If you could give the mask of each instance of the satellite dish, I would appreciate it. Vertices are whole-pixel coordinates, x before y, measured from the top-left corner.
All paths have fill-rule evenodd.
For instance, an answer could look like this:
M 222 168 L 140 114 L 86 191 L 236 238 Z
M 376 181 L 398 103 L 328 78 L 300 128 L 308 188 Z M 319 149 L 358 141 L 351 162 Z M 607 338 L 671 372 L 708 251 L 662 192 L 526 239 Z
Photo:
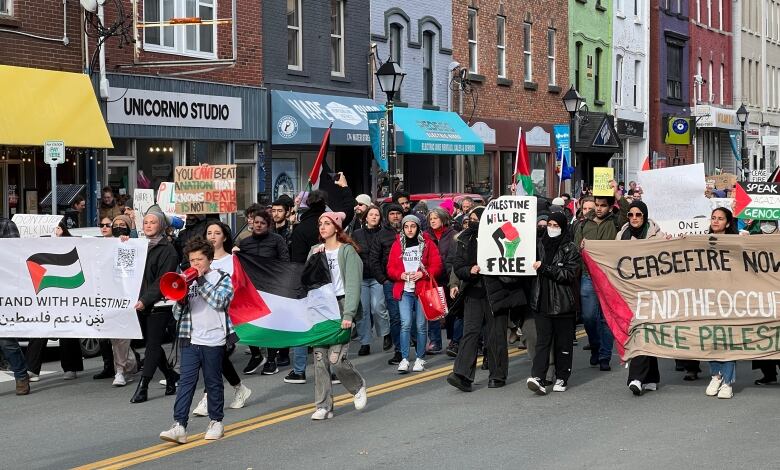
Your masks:
M 80 0 L 80 3 L 82 7 L 83 8 L 87 11 L 92 13 L 96 13 L 98 4 L 97 0 Z

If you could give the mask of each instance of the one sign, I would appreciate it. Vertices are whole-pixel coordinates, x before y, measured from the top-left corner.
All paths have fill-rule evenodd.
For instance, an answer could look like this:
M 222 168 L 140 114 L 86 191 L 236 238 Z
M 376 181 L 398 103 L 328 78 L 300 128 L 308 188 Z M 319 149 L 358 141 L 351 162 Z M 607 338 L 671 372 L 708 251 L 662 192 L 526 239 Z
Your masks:
M 704 196 L 706 187 L 703 164 L 696 164 L 692 165 L 684 165 L 638 172 L 638 180 L 643 190 L 642 201 L 648 205 L 650 219 L 662 218 L 668 220 L 683 219 L 689 219 L 701 216 L 709 217 L 711 212 L 710 201 Z
M 532 266 L 536 259 L 536 225 L 537 201 L 536 197 L 520 196 L 502 196 L 489 202 L 481 217 L 478 235 L 477 262 L 480 268 L 480 274 L 489 275 L 536 275 Z
M 46 236 L 53 236 L 56 227 L 63 218 L 61 215 L 15 214 L 12 218 L 18 229 L 21 238 L 36 238 Z
M 175 186 L 176 214 L 202 214 L 235 213 L 237 209 L 236 188 L 236 165 L 219 165 L 213 166 L 204 165 L 200 166 L 185 166 L 176 168 L 174 180 Z
M 593 184 L 593 196 L 614 196 L 614 190 L 610 184 L 610 181 L 614 179 L 614 168 L 608 167 L 594 167 Z
M 175 213 L 176 206 L 175 193 L 175 184 L 172 182 L 162 182 L 159 187 L 156 199 L 156 203 L 164 213 L 171 214 Z
M 148 90 L 117 88 L 109 88 L 110 98 L 107 105 L 107 122 L 113 124 L 133 124 L 137 125 L 228 129 L 242 129 L 242 99 L 238 97 L 167 92 Z
M 145 263 L 148 243 L 144 240 L 132 239 L 126 242 L 113 238 L 75 238 L 27 239 L 4 239 L 0 240 L 0 305 L 0 337 L 67 338 L 142 338 L 141 332 L 134 306 L 138 300 Z
M 668 127 L 665 139 L 665 144 L 678 145 L 691 145 L 691 127 L 689 118 L 679 117 L 671 117 L 668 121 Z
M 135 226 L 140 236 L 142 234 L 143 220 L 144 216 L 150 207 L 155 204 L 154 189 L 142 189 L 138 188 L 133 190 L 133 206 L 135 221 Z
M 606 320 L 614 335 L 621 356 L 626 359 L 642 355 L 679 359 L 716 360 L 780 359 L 780 351 L 777 340 L 780 329 L 780 275 L 776 264 L 780 257 L 780 235 L 768 235 L 745 237 L 734 235 L 706 235 L 667 241 L 656 239 L 629 241 L 586 241 L 583 257 L 594 284 Z
M 765 183 L 741 182 L 737 185 L 735 193 L 734 215 L 741 219 L 770 220 L 780 220 L 780 183 Z
M 749 178 L 750 182 L 766 182 L 770 176 L 769 170 L 763 169 L 758 170 L 751 170 Z
M 707 234 L 709 230 L 710 222 L 709 218 L 703 217 L 698 218 L 682 220 L 660 220 L 656 221 L 661 231 L 674 238 L 678 238 L 684 236 L 700 235 Z
M 47 141 L 44 145 L 44 162 L 49 165 L 57 165 L 65 162 L 65 146 L 63 141 Z

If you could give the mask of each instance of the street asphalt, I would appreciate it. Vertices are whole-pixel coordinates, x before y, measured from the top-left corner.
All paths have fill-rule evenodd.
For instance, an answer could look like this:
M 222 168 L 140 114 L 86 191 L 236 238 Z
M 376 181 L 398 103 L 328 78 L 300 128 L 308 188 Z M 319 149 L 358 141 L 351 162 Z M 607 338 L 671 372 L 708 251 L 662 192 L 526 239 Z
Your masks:
M 617 468 L 644 469 L 675 468 L 780 468 L 775 444 L 780 417 L 775 413 L 780 386 L 754 386 L 759 371 L 751 371 L 749 363 L 739 363 L 734 399 L 726 400 L 704 396 L 708 375 L 695 382 L 684 382 L 670 359 L 661 361 L 662 382 L 658 390 L 635 398 L 626 387 L 626 372 L 614 357 L 611 373 L 589 367 L 583 338 L 575 349 L 574 368 L 568 392 L 536 396 L 525 387 L 530 368 L 528 357 L 511 346 L 510 380 L 505 388 L 487 389 L 487 371 L 479 371 L 473 393 L 462 393 L 445 383 L 446 370 L 454 362 L 443 355 L 429 358 L 427 373 L 399 376 L 378 343 L 369 357 L 357 357 L 355 344 L 350 355 L 370 386 L 368 405 L 361 413 L 355 410 L 349 397 L 343 398 L 332 420 L 312 423 L 313 371 L 309 365 L 309 383 L 302 385 L 285 384 L 282 380 L 289 367 L 272 376 L 243 376 L 253 392 L 245 409 L 226 410 L 224 422 L 229 431 L 221 441 L 206 442 L 195 437 L 185 447 L 161 442 L 157 434 L 170 426 L 174 397 L 163 397 L 163 387 L 155 382 L 150 388 L 150 402 L 129 404 L 136 381 L 121 389 L 111 387 L 110 380 L 96 381 L 90 377 L 100 369 L 100 358 L 86 361 L 86 371 L 73 381 L 63 381 L 61 371 L 41 378 L 29 396 L 15 397 L 12 382 L 0 382 L 3 424 L 2 468 L 68 468 L 102 462 L 90 468 L 135 465 L 139 468 L 311 469 L 392 468 L 557 468 L 566 469 Z M 191 418 L 188 430 L 192 436 L 206 430 L 208 418 Z M 231 358 L 240 372 L 248 358 L 241 348 Z M 58 362 L 45 363 L 44 370 L 58 370 Z M 334 395 L 344 396 L 343 386 L 334 385 Z M 232 389 L 226 385 L 226 403 L 232 398 Z

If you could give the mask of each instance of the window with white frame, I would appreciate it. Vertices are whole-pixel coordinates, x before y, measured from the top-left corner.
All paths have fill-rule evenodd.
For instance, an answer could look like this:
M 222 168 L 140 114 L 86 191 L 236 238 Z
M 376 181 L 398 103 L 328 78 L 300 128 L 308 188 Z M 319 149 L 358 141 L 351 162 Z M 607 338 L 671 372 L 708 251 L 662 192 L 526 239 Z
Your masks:
M 506 17 L 498 15 L 497 18 L 497 22 L 496 26 L 497 36 L 496 42 L 497 46 L 497 75 L 501 78 L 506 78 L 506 33 L 505 29 L 506 21 Z
M 614 100 L 616 106 L 622 106 L 622 94 L 621 87 L 622 89 L 623 67 L 623 55 L 617 55 L 616 58 L 615 74 L 614 93 Z
M 144 22 L 144 50 L 208 58 L 216 57 L 217 43 L 216 27 L 214 23 L 216 10 L 216 0 L 144 0 L 143 8 Z M 195 18 L 206 24 L 187 24 L 182 27 L 175 27 L 170 23 L 173 18 Z
M 696 83 L 696 100 L 700 102 L 703 101 L 702 94 L 702 84 L 703 80 L 702 69 L 702 63 L 701 58 L 697 58 L 697 74 L 698 79 Z
M 642 80 L 643 76 L 642 65 L 641 61 L 635 59 L 634 66 L 634 72 L 633 95 L 633 104 L 634 108 L 641 110 L 642 108 Z
M 301 0 L 287 0 L 287 8 L 286 12 L 287 20 L 288 69 L 302 71 L 302 51 L 303 47 Z
M 0 0 L 0 15 L 8 16 L 12 16 L 13 14 L 13 0 Z
M 724 103 L 724 84 L 725 76 L 724 65 L 720 63 L 719 78 L 719 104 L 723 105 Z
M 718 0 L 718 28 L 723 31 L 723 0 Z
M 345 76 L 344 63 L 344 0 L 331 0 L 331 32 L 330 36 L 331 46 L 331 74 L 337 76 Z
M 433 90 L 434 86 L 434 82 L 433 78 L 434 74 L 434 51 L 433 53 L 435 34 L 431 31 L 425 31 L 423 34 L 423 42 L 422 46 L 423 52 L 423 104 L 428 105 L 434 105 L 434 94 Z
M 633 0 L 633 14 L 635 18 L 640 18 L 641 2 L 641 0 Z
M 708 94 L 706 102 L 710 103 L 714 102 L 714 93 L 713 68 L 713 62 L 710 60 L 708 69 L 707 88 Z
M 523 22 L 523 44 L 524 66 L 524 82 L 533 82 L 532 57 L 532 45 L 531 30 L 532 24 L 528 22 Z
M 556 30 L 553 28 L 549 28 L 547 34 L 547 46 L 548 52 L 547 51 L 548 70 L 548 84 L 551 86 L 555 86 L 557 84 L 556 73 Z
M 478 73 L 478 37 L 477 10 L 473 8 L 468 8 L 468 35 L 469 57 L 469 72 L 474 73 Z
M 403 26 L 397 23 L 391 23 L 389 30 L 389 39 L 390 59 L 402 66 L 403 59 L 402 55 L 403 35 Z M 399 89 L 394 96 L 394 101 L 401 101 L 402 90 Z
M 624 16 L 624 4 L 625 0 L 616 0 L 615 7 L 616 5 L 616 12 L 618 16 Z
M 696 21 L 700 23 L 701 23 L 701 0 L 696 0 Z
M 707 0 L 707 25 L 711 27 L 712 25 L 712 0 Z

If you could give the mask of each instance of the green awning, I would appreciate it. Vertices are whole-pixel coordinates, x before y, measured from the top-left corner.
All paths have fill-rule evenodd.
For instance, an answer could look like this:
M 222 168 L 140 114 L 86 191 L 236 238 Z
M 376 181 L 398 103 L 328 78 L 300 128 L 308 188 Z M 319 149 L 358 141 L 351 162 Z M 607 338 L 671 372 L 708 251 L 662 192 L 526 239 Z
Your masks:
M 484 143 L 455 112 L 449 112 L 395 107 L 393 116 L 397 131 L 396 149 L 398 154 L 446 154 L 453 155 L 474 154 L 479 155 L 484 154 Z

